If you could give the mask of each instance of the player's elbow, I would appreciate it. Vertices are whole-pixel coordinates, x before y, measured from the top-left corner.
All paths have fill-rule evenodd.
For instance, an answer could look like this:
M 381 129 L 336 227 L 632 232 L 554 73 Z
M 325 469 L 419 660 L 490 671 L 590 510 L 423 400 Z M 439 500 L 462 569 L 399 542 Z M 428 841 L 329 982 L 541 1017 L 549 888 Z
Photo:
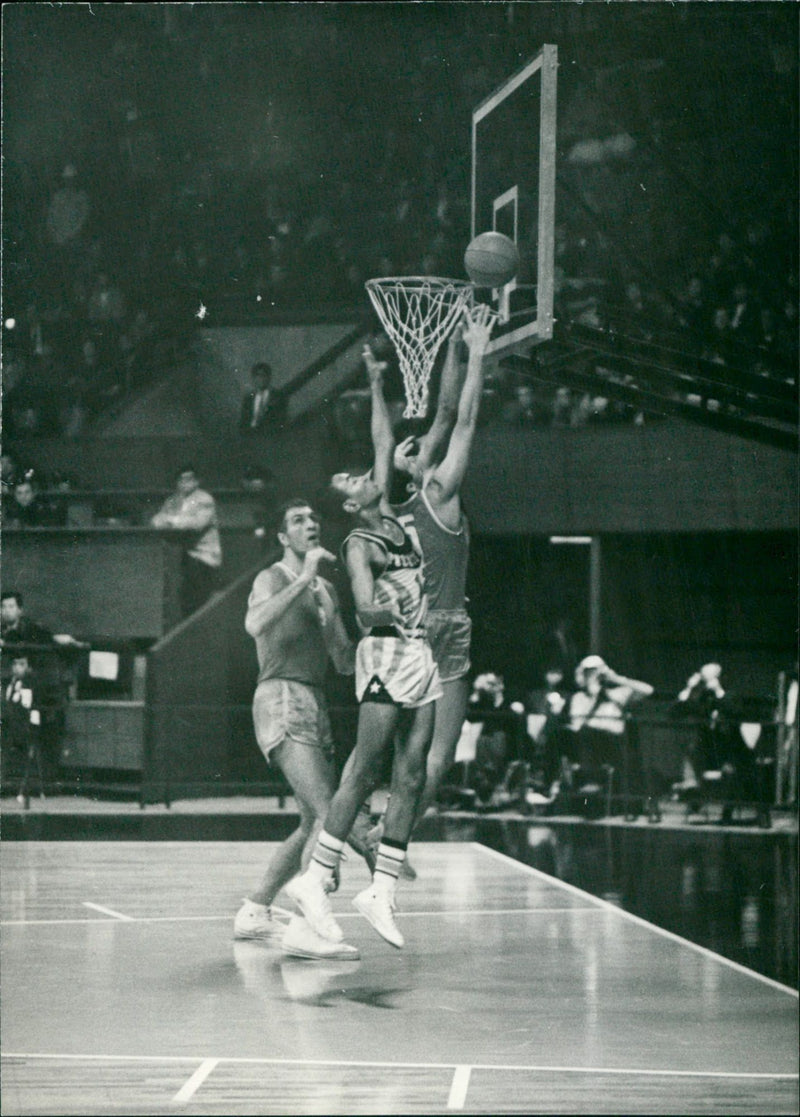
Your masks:
M 373 626 L 375 622 L 372 607 L 364 605 L 360 606 L 356 603 L 356 615 L 359 623 L 363 628 L 367 629 Z

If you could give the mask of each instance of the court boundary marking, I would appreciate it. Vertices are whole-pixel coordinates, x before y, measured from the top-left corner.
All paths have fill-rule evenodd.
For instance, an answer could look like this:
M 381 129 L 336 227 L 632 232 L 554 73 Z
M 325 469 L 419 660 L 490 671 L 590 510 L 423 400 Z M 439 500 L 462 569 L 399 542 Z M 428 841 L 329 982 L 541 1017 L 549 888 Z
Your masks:
M 749 968 L 712 950 L 657 925 L 609 901 L 593 895 L 576 886 L 528 865 L 479 842 L 471 842 L 474 847 L 504 862 L 529 873 L 539 879 L 553 884 L 566 891 L 591 901 L 592 905 L 604 910 L 615 912 L 620 916 L 663 937 L 670 939 L 745 975 L 758 980 L 782 992 L 788 993 L 797 1000 L 800 995 L 800 991 Z
M 108 1061 L 154 1063 L 197 1063 L 199 1068 L 206 1063 L 306 1067 L 378 1068 L 385 1069 L 458 1070 L 463 1067 L 471 1070 L 555 1073 L 624 1075 L 646 1077 L 747 1079 L 793 1081 L 800 1077 L 797 1072 L 698 1070 L 589 1066 L 583 1067 L 547 1064 L 519 1064 L 436 1062 L 361 1060 L 290 1059 L 270 1057 L 247 1056 L 157 1055 L 131 1054 L 126 1055 L 24 1052 L 2 1052 L 0 1058 L 10 1060 Z
M 464 1110 L 473 1071 L 546 1074 L 585 1074 L 640 1078 L 670 1078 L 790 1082 L 798 1079 L 798 1074 L 782 1072 L 690 1071 L 670 1069 L 585 1067 L 524 1064 L 385 1062 L 373 1060 L 341 1060 L 283 1059 L 263 1057 L 223 1057 L 123 1055 L 124 1056 L 28 1053 L 0 1053 L 0 1060 L 61 1061 L 122 1062 L 144 1064 L 176 1064 L 188 1062 L 198 1064 L 170 1100 L 170 1104 L 180 1106 L 193 1100 L 197 1092 L 218 1067 L 227 1065 L 258 1065 L 284 1067 L 355 1069 L 453 1071 L 445 1108 L 453 1111 Z
M 725 1081 L 795 1083 L 800 1077 L 797 1072 L 687 1069 L 645 1067 L 570 1066 L 530 1063 L 476 1063 L 368 1060 L 298 1059 L 259 1056 L 168 1055 L 138 1054 L 88 1054 L 41 1052 L 0 1052 L 0 1061 L 11 1062 L 122 1064 L 143 1066 L 187 1066 L 188 1077 L 164 1103 L 180 1107 L 192 1102 L 207 1080 L 219 1069 L 242 1065 L 291 1068 L 377 1069 L 390 1072 L 408 1070 L 451 1073 L 445 1106 L 448 1111 L 464 1110 L 475 1072 L 516 1074 L 603 1075 L 615 1078 Z M 494 916 L 500 915 L 605 914 L 611 910 L 633 923 L 721 963 L 734 970 L 797 998 L 796 990 L 650 922 L 622 907 L 474 840 L 463 844 L 537 880 L 583 902 L 575 906 L 502 908 L 474 910 L 459 908 L 436 911 L 403 911 L 403 917 Z M 86 907 L 99 913 L 100 919 L 0 920 L 0 926 L 129 923 L 215 922 L 232 919 L 229 915 L 135 917 L 91 901 L 80 901 Z M 359 918 L 357 912 L 340 913 L 342 918 Z M 281 915 L 293 914 L 281 908 Z
M 661 927 L 615 904 L 479 842 L 469 841 L 462 844 L 486 854 L 565 892 L 589 901 L 585 906 L 561 908 L 481 909 L 452 909 L 445 911 L 398 911 L 404 918 L 458 915 L 490 916 L 516 914 L 550 914 L 569 912 L 613 911 L 625 919 L 718 962 L 733 970 L 798 999 L 800 991 L 673 932 Z M 131 916 L 89 901 L 80 901 L 83 905 L 101 913 L 108 913 L 106 918 L 86 919 L 0 920 L 0 927 L 23 926 L 85 925 L 109 922 L 120 923 L 212 922 L 230 919 L 231 915 L 162 916 Z M 347 919 L 359 917 L 357 912 L 337 912 L 337 918 Z M 295 913 L 275 905 L 275 910 L 283 916 L 290 917 Z
M 0 927 L 83 925 L 94 925 L 108 923 L 163 923 L 232 921 L 232 915 L 148 916 L 134 916 L 117 913 L 104 918 L 38 919 L 0 920 Z M 482 909 L 455 908 L 443 910 L 406 910 L 398 907 L 398 914 L 406 918 L 431 918 L 453 916 L 465 916 L 488 917 L 502 915 L 547 915 L 579 912 L 596 914 L 596 910 L 592 905 L 567 907 L 541 907 Z M 364 918 L 356 911 L 336 911 L 336 918 L 344 920 Z M 273 910 L 286 917 L 292 917 L 297 913 L 273 906 Z M 100 911 L 100 906 L 83 902 L 87 906 Z

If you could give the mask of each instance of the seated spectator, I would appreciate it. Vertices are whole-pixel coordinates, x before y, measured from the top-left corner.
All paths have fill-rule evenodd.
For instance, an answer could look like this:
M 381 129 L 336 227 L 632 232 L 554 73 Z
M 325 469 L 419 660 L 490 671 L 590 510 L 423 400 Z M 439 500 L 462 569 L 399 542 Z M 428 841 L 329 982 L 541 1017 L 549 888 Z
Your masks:
M 25 658 L 28 670 L 36 680 L 36 702 L 39 715 L 36 731 L 40 769 L 46 779 L 55 778 L 59 769 L 59 747 L 64 730 L 69 688 L 72 678 L 72 665 L 69 661 L 71 653 L 77 649 L 84 649 L 88 646 L 69 634 L 52 634 L 49 629 L 27 617 L 24 610 L 22 593 L 16 591 L 6 591 L 0 600 L 0 646 L 3 650 L 2 661 L 2 675 L 4 692 L 8 685 L 8 678 L 14 676 L 14 663 L 20 656 Z
M 567 427 L 572 425 L 573 399 L 571 390 L 567 387 L 562 386 L 557 388 L 552 398 L 551 405 L 551 413 L 550 422 L 553 427 Z
M 524 743 L 524 709 L 520 703 L 507 704 L 503 677 L 493 671 L 476 676 L 467 707 L 467 721 L 483 723 L 476 747 L 476 754 L 470 777 L 470 782 L 479 802 L 487 805 L 492 803 L 494 794 L 503 785 L 510 766 L 519 764 L 527 758 Z
M 25 614 L 22 593 L 15 591 L 5 591 L 0 599 L 0 646 L 5 647 L 10 644 L 42 645 L 46 646 L 52 644 L 53 638 L 48 629 L 29 619 Z
M 24 473 L 19 463 L 13 454 L 7 450 L 3 450 L 2 455 L 2 491 L 4 496 L 13 492 L 14 487 L 18 481 L 23 477 Z
M 697 803 L 702 797 L 699 790 L 707 791 L 715 787 L 721 797 L 727 800 L 755 798 L 755 758 L 742 739 L 735 705 L 731 696 L 722 685 L 722 669 L 719 663 L 707 663 L 690 677 L 676 699 L 675 712 L 692 723 L 695 731 L 684 756 L 682 779 L 673 789 L 690 803 Z M 730 818 L 731 808 L 727 803 L 722 814 L 726 820 Z
M 650 684 L 622 676 L 613 671 L 599 655 L 588 655 L 578 665 L 574 674 L 578 689 L 571 696 L 568 708 L 565 739 L 569 749 L 569 759 L 577 768 L 577 785 L 597 787 L 605 782 L 604 776 L 611 768 L 623 779 L 627 775 L 628 790 L 641 781 L 640 767 L 635 742 L 628 733 L 628 710 L 633 703 L 653 694 L 654 689 Z
M 218 587 L 219 573 L 222 562 L 222 553 L 215 500 L 212 495 L 202 489 L 194 466 L 186 465 L 178 473 L 175 492 L 169 496 L 160 509 L 151 519 L 151 526 L 178 538 L 182 548 L 180 602 L 182 617 L 187 617 L 208 600 Z
M 509 424 L 527 426 L 531 425 L 538 426 L 546 424 L 549 417 L 547 408 L 540 401 L 533 385 L 528 383 L 520 383 L 514 387 L 514 399 L 503 405 L 502 414 L 503 421 Z
M 22 594 L 10 590 L 2 595 L 0 602 L 0 645 L 5 648 L 8 643 L 49 643 L 51 639 L 49 630 L 23 616 L 22 605 Z
M 504 707 L 505 701 L 505 685 L 503 677 L 493 672 L 489 672 L 476 676 L 468 702 L 468 708 L 467 715 L 470 720 L 480 720 L 481 716 L 487 713 L 496 713 Z
M 30 476 L 26 476 L 15 484 L 12 493 L 3 501 L 3 522 L 5 527 L 28 528 L 62 526 L 65 522 L 65 511 L 54 503 L 46 500 L 39 495 Z
M 559 779 L 561 759 L 565 751 L 563 744 L 564 723 L 569 701 L 569 692 L 564 681 L 564 673 L 558 665 L 551 665 L 545 672 L 542 686 L 531 691 L 526 702 L 527 732 L 532 744 L 530 781 L 535 790 L 547 795 L 559 789 L 555 785 Z
M 0 647 L 15 644 L 35 645 L 47 648 L 53 644 L 66 648 L 84 648 L 88 646 L 69 634 L 52 634 L 49 629 L 31 620 L 25 615 L 23 594 L 18 591 L 4 591 L 0 600 Z

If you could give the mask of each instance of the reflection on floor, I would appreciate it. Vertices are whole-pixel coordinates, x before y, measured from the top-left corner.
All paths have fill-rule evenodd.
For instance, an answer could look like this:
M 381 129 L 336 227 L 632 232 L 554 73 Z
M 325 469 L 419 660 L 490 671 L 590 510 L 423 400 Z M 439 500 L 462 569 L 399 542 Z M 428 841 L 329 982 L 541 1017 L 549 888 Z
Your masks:
M 798 988 L 798 829 L 796 812 L 773 812 L 769 831 L 746 818 L 737 825 L 719 825 L 719 815 L 689 816 L 680 804 L 665 803 L 658 823 L 643 816 L 630 821 L 621 816 L 590 822 L 578 818 L 525 816 L 510 811 L 489 815 L 450 811 L 426 816 L 415 834 L 420 841 L 477 841 L 609 901 L 661 927 L 790 986 Z M 27 811 L 12 798 L 1 803 L 3 840 L 277 841 L 289 834 L 297 823 L 291 799 L 280 809 L 276 800 L 249 798 L 176 801 L 170 808 L 65 797 L 56 799 L 32 799 Z M 383 804 L 379 795 L 372 801 L 377 813 Z
M 704 828 L 682 829 L 609 826 L 502 819 L 459 820 L 442 818 L 426 822 L 425 838 L 452 841 L 475 840 L 615 904 L 663 928 L 797 989 L 798 985 L 798 834 Z M 438 823 L 434 834 L 431 821 Z
M 398 920 L 407 940 L 402 951 L 388 945 L 352 906 L 368 875 L 360 857 L 345 860 L 333 908 L 360 959 L 346 964 L 288 958 L 279 943 L 234 941 L 233 917 L 243 893 L 260 875 L 275 846 L 257 841 L 131 841 L 7 842 L 0 844 L 2 1112 L 5 1117 L 245 1114 L 510 1114 L 720 1114 L 797 1114 L 797 993 L 783 984 L 688 942 L 474 838 L 507 842 L 518 852 L 529 848 L 572 875 L 588 861 L 596 884 L 609 888 L 602 833 L 570 824 L 551 834 L 528 830 L 524 822 L 445 819 L 442 837 L 464 828 L 470 840 L 419 841 L 412 846 L 419 877 L 400 886 Z M 630 831 L 610 837 L 625 848 Z M 655 842 L 667 834 L 635 835 Z

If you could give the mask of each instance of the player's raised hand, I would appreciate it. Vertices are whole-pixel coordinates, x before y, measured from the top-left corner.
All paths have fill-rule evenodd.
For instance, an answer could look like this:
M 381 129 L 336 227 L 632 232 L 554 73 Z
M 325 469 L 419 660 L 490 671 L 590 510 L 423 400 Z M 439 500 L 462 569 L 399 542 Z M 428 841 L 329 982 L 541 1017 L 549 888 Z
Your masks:
M 387 362 L 377 360 L 370 347 L 369 344 L 365 344 L 361 354 L 366 367 L 368 377 L 371 383 L 381 378 L 387 367 Z
M 411 434 L 404 439 L 395 447 L 393 460 L 395 469 L 410 473 L 414 462 L 419 454 L 419 447 L 417 438 Z
M 335 556 L 324 548 L 320 546 L 309 548 L 304 557 L 302 575 L 310 581 L 316 576 L 320 562 L 325 561 L 335 562 Z
M 485 304 L 481 304 L 472 308 L 465 306 L 463 313 L 464 321 L 463 338 L 471 353 L 483 353 L 488 345 L 492 330 L 498 318 L 498 314 Z

